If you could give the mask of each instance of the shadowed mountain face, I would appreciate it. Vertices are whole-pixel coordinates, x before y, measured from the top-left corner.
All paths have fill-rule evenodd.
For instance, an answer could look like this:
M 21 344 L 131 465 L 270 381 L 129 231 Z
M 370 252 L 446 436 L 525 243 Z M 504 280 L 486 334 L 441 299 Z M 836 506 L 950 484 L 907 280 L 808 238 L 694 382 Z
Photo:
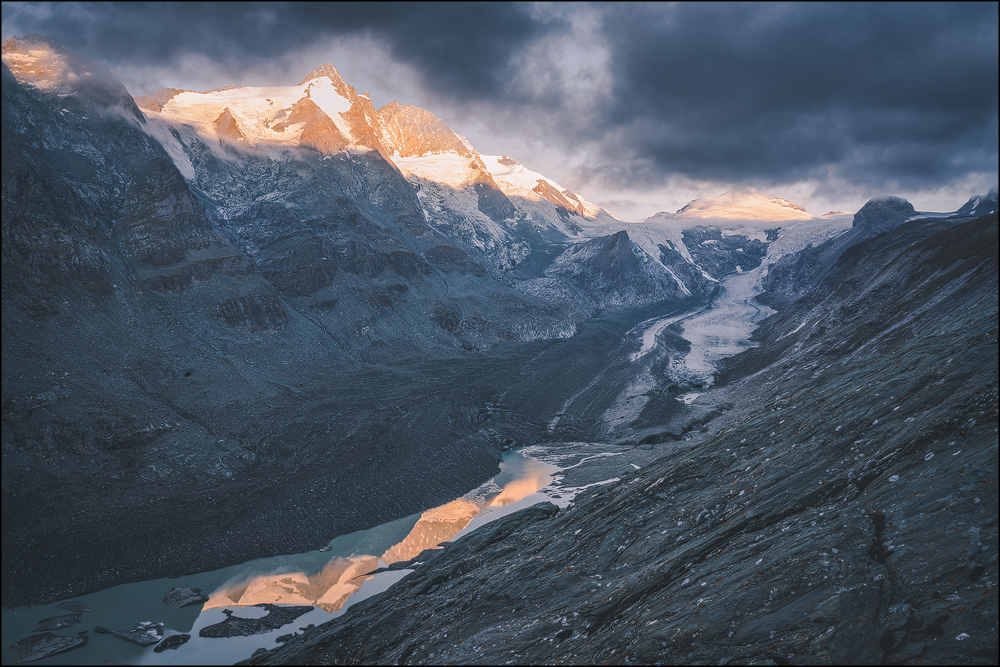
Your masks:
M 667 297 L 680 302 L 694 292 L 706 290 L 706 284 L 692 281 L 687 285 L 674 273 L 661 264 L 653 261 L 632 243 L 626 231 L 622 231 L 612 235 L 591 240 L 572 246 L 560 255 L 545 272 L 545 276 L 559 278 L 568 283 L 596 305 L 643 306 Z
M 989 664 L 995 660 L 997 605 L 997 217 L 914 221 L 845 249 L 835 268 L 803 299 L 765 321 L 757 336 L 761 345 L 727 361 L 729 385 L 719 390 L 730 410 L 697 446 L 624 476 L 620 482 L 584 492 L 566 512 L 544 503 L 508 517 L 450 544 L 392 588 L 283 646 L 248 660 L 247 664 L 356 663 L 543 663 L 552 661 L 665 663 L 890 664 L 946 663 Z

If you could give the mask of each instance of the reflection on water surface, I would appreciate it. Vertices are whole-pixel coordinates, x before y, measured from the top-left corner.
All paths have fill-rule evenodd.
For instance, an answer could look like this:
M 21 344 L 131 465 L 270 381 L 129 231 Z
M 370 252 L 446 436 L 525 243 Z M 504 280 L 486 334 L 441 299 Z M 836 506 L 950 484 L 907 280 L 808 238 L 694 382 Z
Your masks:
M 319 572 L 309 576 L 303 571 L 262 574 L 223 586 L 215 591 L 204 605 L 204 609 L 238 606 L 250 606 L 265 603 L 296 605 L 313 605 L 331 613 L 340 610 L 351 595 L 374 577 L 363 575 L 383 566 L 412 559 L 421 552 L 451 539 L 480 512 L 480 506 L 467 498 L 460 498 L 422 513 L 404 539 L 392 546 L 380 555 L 352 555 L 348 557 L 335 557 L 328 561 Z
M 489 507 L 502 507 L 518 502 L 542 489 L 552 481 L 552 475 L 544 469 L 543 465 L 526 467 L 525 472 L 526 476 L 511 481 L 504 486 L 502 491 L 488 502 Z

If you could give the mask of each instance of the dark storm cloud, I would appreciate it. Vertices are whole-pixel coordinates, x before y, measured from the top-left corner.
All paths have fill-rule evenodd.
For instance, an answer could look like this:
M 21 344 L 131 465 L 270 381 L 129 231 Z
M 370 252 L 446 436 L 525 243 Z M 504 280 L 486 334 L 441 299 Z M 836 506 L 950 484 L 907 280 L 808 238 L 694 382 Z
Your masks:
M 790 180 L 833 168 L 849 181 L 876 178 L 912 183 L 951 177 L 962 171 L 997 170 L 997 4 L 851 4 L 734 5 L 681 3 L 670 7 L 638 5 L 607 12 L 604 28 L 610 42 L 616 45 L 612 63 L 613 90 L 602 115 L 608 127 L 624 128 L 637 153 L 661 170 L 679 171 L 693 177 L 724 179 L 768 178 Z
M 161 65 L 194 52 L 240 69 L 337 36 L 364 35 L 383 41 L 395 56 L 427 74 L 428 82 L 444 94 L 489 97 L 498 92 L 509 74 L 509 55 L 554 27 L 551 23 L 531 18 L 530 6 L 513 3 L 414 3 L 410 2 L 302 3 L 205 2 L 117 3 L 49 3 L 45 13 L 32 6 L 10 7 L 4 3 L 4 21 L 40 32 L 70 48 L 113 64 L 120 63 Z
M 976 173 L 996 174 L 998 134 L 998 12 L 997 3 L 695 4 L 526 5 L 522 4 L 312 3 L 3 3 L 4 24 L 41 32 L 110 66 L 167 65 L 189 54 L 201 54 L 239 74 L 251 72 L 255 65 L 339 37 L 371 37 L 414 71 L 429 98 L 458 114 L 495 116 L 494 132 L 520 135 L 524 140 L 587 150 L 592 172 L 611 185 L 657 184 L 672 175 L 708 180 L 765 184 L 824 178 L 910 188 L 931 187 Z M 586 82 L 571 72 L 582 50 L 602 54 L 603 75 Z M 587 15 L 591 32 L 582 35 L 574 18 Z M 572 54 L 563 48 L 576 39 L 578 49 Z

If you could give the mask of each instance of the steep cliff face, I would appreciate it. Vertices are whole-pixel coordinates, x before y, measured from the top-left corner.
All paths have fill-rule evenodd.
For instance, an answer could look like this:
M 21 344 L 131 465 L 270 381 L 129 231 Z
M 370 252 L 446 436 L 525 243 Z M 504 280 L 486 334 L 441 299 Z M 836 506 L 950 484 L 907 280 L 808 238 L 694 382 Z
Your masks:
M 308 662 L 536 664 L 550 662 L 853 664 L 993 663 L 997 652 L 997 216 L 969 220 L 914 221 L 850 247 L 817 292 L 764 322 L 758 347 L 731 359 L 730 386 L 715 391 L 730 409 L 695 447 L 623 476 L 622 481 L 584 492 L 565 512 L 545 503 L 513 514 L 446 546 L 390 589 L 351 608 L 345 615 L 250 660 L 245 664 L 295 664 Z
M 545 272 L 547 279 L 557 279 L 560 287 L 567 284 L 579 292 L 584 300 L 601 309 L 616 307 L 638 307 L 661 301 L 677 303 L 691 297 L 706 297 L 714 287 L 705 281 L 689 280 L 687 284 L 673 271 L 652 258 L 632 242 L 627 232 L 621 231 L 615 234 L 590 240 L 572 246 L 559 256 Z

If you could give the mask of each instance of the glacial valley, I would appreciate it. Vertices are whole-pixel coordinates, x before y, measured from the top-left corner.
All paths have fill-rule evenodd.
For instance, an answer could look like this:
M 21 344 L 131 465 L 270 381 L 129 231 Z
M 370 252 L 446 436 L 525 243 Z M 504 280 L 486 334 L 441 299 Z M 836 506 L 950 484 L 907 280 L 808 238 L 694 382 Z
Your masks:
M 898 196 L 872 199 L 857 212 L 815 217 L 789 201 L 744 188 L 630 223 L 505 155 L 484 155 L 425 109 L 394 103 L 377 109 L 327 64 L 292 86 L 233 86 L 202 92 L 169 88 L 135 99 L 108 71 L 38 34 L 3 42 L 3 553 L 4 661 L 95 660 L 97 643 L 143 640 L 167 660 L 198 662 L 197 646 L 239 636 L 238 648 L 200 656 L 261 664 L 512 663 L 991 664 L 997 652 L 997 189 L 976 196 L 954 213 L 923 213 Z M 59 635 L 8 636 L 8 618 L 106 591 L 150 591 L 170 578 L 210 617 L 164 610 L 162 618 L 128 618 L 99 638 L 63 628 L 88 619 L 45 619 Z M 256 595 L 238 565 L 264 561 L 279 598 Z

